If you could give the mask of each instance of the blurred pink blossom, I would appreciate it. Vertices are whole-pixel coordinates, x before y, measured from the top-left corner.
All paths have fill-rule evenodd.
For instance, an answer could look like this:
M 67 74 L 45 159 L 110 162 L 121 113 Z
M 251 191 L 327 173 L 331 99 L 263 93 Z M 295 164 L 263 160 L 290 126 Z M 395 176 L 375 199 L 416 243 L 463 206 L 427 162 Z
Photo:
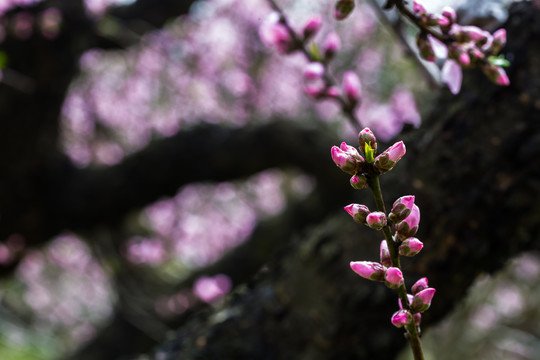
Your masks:
M 219 274 L 213 277 L 208 277 L 204 276 L 197 279 L 194 284 L 193 289 L 195 295 L 203 301 L 208 303 L 212 303 L 225 295 L 230 291 L 232 287 L 232 283 L 230 279 L 227 275 Z

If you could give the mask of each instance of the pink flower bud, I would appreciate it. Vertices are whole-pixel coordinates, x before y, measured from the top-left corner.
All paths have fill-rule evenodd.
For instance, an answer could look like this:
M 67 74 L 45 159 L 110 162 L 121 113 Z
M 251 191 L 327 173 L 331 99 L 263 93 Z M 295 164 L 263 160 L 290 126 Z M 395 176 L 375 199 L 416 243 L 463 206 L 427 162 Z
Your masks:
M 408 217 L 396 225 L 396 235 L 401 239 L 406 239 L 415 235 L 417 231 L 419 226 L 420 216 L 420 211 L 417 205 L 413 205 L 411 212 Z
M 506 86 L 508 86 L 510 83 L 509 79 L 506 73 L 502 67 L 497 66 L 490 64 L 487 65 L 482 67 L 482 69 L 489 79 L 493 82 L 499 85 Z
M 499 53 L 501 49 L 505 46 L 506 42 L 506 30 L 504 28 L 497 30 L 493 35 L 493 40 L 491 46 L 491 50 L 493 54 L 495 54 Z
M 324 59 L 327 61 L 331 60 L 340 49 L 341 47 L 341 41 L 337 33 L 333 32 L 329 34 L 328 34 L 323 44 L 322 48 L 324 56 Z
M 355 221 L 356 222 L 360 224 L 366 224 L 366 219 L 370 212 L 369 208 L 367 206 L 359 204 L 353 204 L 355 203 L 345 206 L 344 208 L 347 212 Z
M 394 222 L 399 222 L 405 219 L 410 213 L 413 207 L 415 198 L 412 194 L 407 196 L 403 196 L 397 199 L 394 203 L 391 211 L 389 215 L 389 219 Z
M 443 82 L 447 84 L 452 94 L 457 94 L 460 90 L 462 82 L 462 72 L 461 68 L 457 62 L 451 59 L 447 59 L 444 64 L 442 68 L 441 74 Z
M 406 148 L 403 142 L 399 141 L 386 150 L 375 158 L 374 162 L 374 166 L 382 173 L 383 173 L 393 168 L 398 161 L 404 156 L 406 152 Z
M 415 313 L 419 312 L 420 313 L 426 311 L 430 306 L 433 297 L 436 291 L 434 288 L 427 288 L 422 290 L 415 294 L 412 302 L 409 308 Z
M 303 29 L 303 33 L 304 41 L 308 40 L 310 38 L 316 34 L 320 29 L 322 26 L 323 21 L 321 16 L 319 15 L 312 15 L 306 22 L 304 25 Z
M 263 43 L 268 46 L 275 49 L 279 52 L 284 54 L 289 53 L 296 49 L 294 41 L 290 35 L 288 30 L 283 24 L 279 23 L 279 14 L 273 12 L 269 17 L 261 26 L 259 29 L 259 35 Z
M 307 95 L 311 97 L 311 98 L 318 99 L 324 96 L 325 94 L 325 90 L 326 90 L 324 82 L 320 82 L 316 83 L 306 84 L 304 87 L 304 91 Z
M 320 79 L 323 77 L 325 70 L 324 66 L 321 63 L 317 62 L 312 62 L 307 65 L 304 70 L 304 79 L 308 81 L 311 81 Z
M 446 6 L 442 9 L 442 16 L 446 17 L 450 22 L 451 23 L 455 23 L 456 21 L 456 12 L 452 7 Z
M 421 291 L 427 288 L 428 288 L 428 279 L 425 277 L 424 277 L 420 279 L 412 286 L 411 291 L 413 295 L 415 295 Z
M 381 264 L 384 266 L 391 267 L 392 263 L 391 258 L 386 240 L 382 240 L 381 244 L 380 245 L 380 256 Z
M 385 275 L 385 283 L 389 288 L 393 288 L 394 289 L 399 287 L 403 282 L 404 281 L 402 272 L 399 268 L 395 267 L 390 267 L 386 270 Z
M 465 52 L 463 52 L 459 55 L 458 59 L 460 64 L 464 66 L 466 66 L 470 65 L 470 61 L 471 62 L 469 54 Z
M 384 281 L 385 268 L 380 264 L 375 262 L 361 261 L 356 261 L 350 262 L 350 266 L 353 271 L 364 278 L 374 281 Z
M 343 142 L 339 148 L 337 146 L 333 146 L 331 150 L 331 155 L 333 160 L 337 166 L 341 168 L 341 170 L 350 174 L 354 176 L 360 168 L 361 163 L 365 161 L 360 155 L 357 149 Z
M 353 175 L 350 180 L 350 183 L 353 188 L 359 190 L 366 188 L 368 185 L 366 176 L 362 175 Z
M 438 23 L 441 28 L 449 28 L 449 27 L 451 24 L 451 22 L 447 17 L 443 16 L 439 16 L 437 19 Z
M 398 328 L 400 328 L 410 323 L 412 319 L 412 317 L 409 311 L 405 310 L 399 310 L 392 315 L 391 320 L 392 324 Z
M 354 0 L 340 0 L 336 2 L 334 12 L 334 18 L 337 20 L 342 20 L 349 16 L 350 14 L 353 10 L 355 6 Z
M 421 322 L 421 315 L 420 313 L 417 313 L 413 314 L 413 316 L 414 322 L 416 326 L 420 326 Z
M 359 140 L 359 147 L 361 150 L 365 149 L 365 144 L 368 143 L 373 150 L 376 151 L 377 147 L 376 137 L 375 136 L 373 132 L 368 128 L 363 128 L 365 129 L 361 130 L 358 136 Z
M 434 62 L 435 60 L 435 54 L 431 45 L 427 37 L 422 33 L 418 33 L 416 41 L 420 56 L 425 60 L 430 62 Z
M 423 247 L 423 243 L 419 240 L 416 238 L 410 238 L 406 239 L 400 244 L 399 249 L 399 254 L 403 256 L 406 256 L 411 257 L 417 254 L 421 251 Z
M 426 11 L 424 7 L 421 3 L 417 1 L 413 1 L 413 6 L 412 8 L 414 13 L 421 14 L 426 13 Z
M 478 27 L 474 26 L 461 26 L 460 38 L 457 39 L 462 41 L 460 42 L 472 41 L 479 45 L 485 44 L 491 37 L 492 35 Z
M 349 104 L 353 105 L 357 104 L 360 98 L 362 89 L 360 80 L 357 74 L 351 71 L 346 71 L 343 77 L 343 92 L 349 103 Z
M 325 96 L 332 98 L 337 98 L 340 96 L 340 92 L 337 86 L 331 86 L 327 88 L 326 89 Z
M 376 230 L 381 230 L 386 224 L 387 223 L 386 216 L 383 212 L 373 212 L 366 216 L 366 222 L 369 227 Z

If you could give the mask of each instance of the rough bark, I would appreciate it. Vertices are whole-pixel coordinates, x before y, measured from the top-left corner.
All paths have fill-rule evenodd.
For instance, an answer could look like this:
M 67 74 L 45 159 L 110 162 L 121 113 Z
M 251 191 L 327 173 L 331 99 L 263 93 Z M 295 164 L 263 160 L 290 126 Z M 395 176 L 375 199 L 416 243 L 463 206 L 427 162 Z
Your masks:
M 496 88 L 476 72 L 467 73 L 464 89 L 458 98 L 443 97 L 421 129 L 404 135 L 409 151 L 398 167 L 382 179 L 385 195 L 388 202 L 403 194 L 414 193 L 422 210 L 421 229 L 418 236 L 427 245 L 420 256 L 404 263 L 409 282 L 426 274 L 437 291 L 432 307 L 423 318 L 424 329 L 443 317 L 457 305 L 477 274 L 497 270 L 512 256 L 528 249 L 538 249 L 539 241 L 536 229 L 540 222 L 540 167 L 537 160 L 540 154 L 540 46 L 540 10 L 532 3 L 519 3 L 513 7 L 507 27 L 510 42 L 505 54 L 514 62 L 510 72 L 512 84 L 509 88 Z M 349 260 L 376 259 L 379 237 L 352 223 L 346 214 L 336 214 L 281 251 L 253 280 L 235 291 L 223 305 L 191 315 L 178 331 L 175 339 L 163 344 L 150 358 L 164 359 L 392 359 L 406 343 L 401 332 L 390 325 L 389 317 L 397 308 L 395 294 L 381 285 L 358 278 L 348 268 Z

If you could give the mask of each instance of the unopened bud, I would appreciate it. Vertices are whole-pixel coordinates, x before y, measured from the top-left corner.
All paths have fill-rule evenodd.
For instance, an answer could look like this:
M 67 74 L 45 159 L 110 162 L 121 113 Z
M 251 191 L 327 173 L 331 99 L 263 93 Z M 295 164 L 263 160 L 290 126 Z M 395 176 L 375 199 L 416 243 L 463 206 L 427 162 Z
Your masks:
M 442 16 L 446 17 L 450 22 L 452 24 L 456 22 L 456 12 L 452 7 L 446 6 L 442 9 Z
M 493 54 L 498 54 L 506 44 L 506 29 L 502 28 L 493 33 L 493 40 L 491 45 L 491 49 L 490 49 Z
M 436 291 L 434 288 L 426 288 L 415 294 L 412 302 L 410 306 L 411 310 L 416 313 L 420 313 L 426 311 L 430 306 L 433 297 Z
M 359 204 L 353 204 L 355 203 L 345 206 L 344 208 L 347 212 L 354 220 L 356 222 L 360 224 L 366 224 L 366 219 L 370 212 L 369 208 L 367 206 Z
M 493 82 L 499 85 L 506 86 L 508 86 L 510 83 L 509 79 L 506 73 L 502 67 L 489 64 L 484 66 L 483 65 L 482 69 L 489 79 Z
M 417 205 L 413 205 L 413 207 L 408 217 L 396 225 L 396 234 L 399 238 L 404 240 L 414 236 L 418 230 L 420 218 L 420 211 Z
M 322 26 L 323 21 L 321 16 L 319 15 L 313 15 L 308 19 L 304 25 L 303 30 L 303 35 L 304 41 L 305 41 L 312 37 L 319 31 Z
M 289 53 L 297 49 L 297 48 L 287 28 L 283 24 L 279 23 L 279 14 L 273 12 L 269 17 L 261 26 L 259 29 L 259 34 L 261 39 L 264 44 L 275 49 L 279 52 L 283 54 Z
M 359 174 L 361 175 L 353 175 L 350 180 L 350 183 L 353 188 L 359 190 L 363 189 L 368 187 L 368 184 L 366 176 Z
M 374 149 L 372 150 L 376 152 L 377 146 L 376 138 L 373 132 L 368 128 L 363 128 L 365 129 L 361 130 L 358 136 L 359 140 L 359 148 L 361 149 L 365 149 L 365 145 L 366 143 L 370 145 L 371 149 Z
M 422 249 L 423 247 L 423 243 L 419 240 L 418 239 L 413 237 L 414 238 L 408 238 L 406 239 L 400 244 L 399 249 L 399 254 L 403 256 L 407 256 L 410 257 L 414 256 L 419 253 Z
M 371 212 L 366 218 L 366 222 L 369 227 L 375 230 L 380 230 L 387 224 L 386 215 L 382 212 Z
M 425 277 L 424 277 L 420 279 L 411 287 L 411 291 L 413 295 L 415 295 L 421 291 L 427 288 L 428 288 L 428 279 Z
M 374 166 L 382 173 L 383 173 L 393 168 L 400 159 L 404 156 L 406 152 L 406 148 L 403 142 L 399 141 L 379 155 L 374 159 Z
M 395 289 L 399 287 L 404 281 L 402 272 L 399 268 L 395 267 L 390 267 L 386 270 L 385 275 L 385 284 L 390 288 Z
M 392 263 L 391 258 L 386 240 L 382 240 L 381 244 L 380 245 L 380 258 L 381 264 L 385 266 L 390 267 L 392 266 Z
M 332 146 L 331 153 L 332 159 L 339 168 L 343 171 L 352 175 L 356 174 L 364 160 L 359 154 L 357 149 L 344 143 L 343 141 L 339 148 L 336 146 Z
M 337 33 L 333 32 L 329 34 L 328 34 L 323 44 L 323 50 L 324 58 L 327 62 L 328 61 L 334 58 L 335 54 L 340 50 L 341 46 L 341 41 Z
M 400 328 L 414 321 L 412 316 L 409 311 L 405 310 L 401 309 L 403 310 L 399 310 L 392 315 L 391 320 L 392 324 L 398 328 Z
M 314 62 L 310 63 L 305 67 L 303 75 L 305 80 L 310 81 L 321 79 L 323 77 L 325 70 L 324 66 L 321 63 L 317 62 Z
M 353 271 L 364 278 L 374 281 L 384 281 L 385 273 L 386 268 L 382 265 L 378 263 L 374 262 L 362 261 L 354 261 L 350 262 L 350 266 Z
M 362 89 L 360 80 L 357 74 L 351 71 L 346 71 L 343 77 L 343 92 L 348 102 L 353 106 L 357 104 L 360 98 Z
M 397 223 L 403 220 L 408 217 L 413 207 L 415 198 L 413 195 L 406 195 L 408 196 L 403 196 L 397 199 L 394 203 L 391 211 L 389 215 L 389 220 Z
M 336 2 L 334 12 L 334 18 L 337 20 L 342 20 L 349 16 L 352 12 L 355 6 L 355 4 L 354 0 L 340 0 Z

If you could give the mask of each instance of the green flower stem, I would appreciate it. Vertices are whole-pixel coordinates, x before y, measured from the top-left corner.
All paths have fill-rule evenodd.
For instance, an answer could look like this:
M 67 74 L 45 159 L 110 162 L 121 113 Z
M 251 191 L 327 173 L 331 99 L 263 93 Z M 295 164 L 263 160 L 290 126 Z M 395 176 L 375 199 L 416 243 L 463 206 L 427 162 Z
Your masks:
M 368 184 L 371 190 L 375 200 L 377 210 L 387 214 L 385 207 L 380 186 L 379 177 L 380 176 L 371 174 L 367 178 Z M 414 357 L 415 360 L 424 360 L 422 348 L 416 325 L 413 324 L 405 327 L 409 335 L 409 339 Z M 387 224 L 382 230 L 387 242 L 393 268 L 394 267 L 401 268 L 398 250 L 398 245 L 392 237 L 390 225 Z M 407 292 L 404 282 L 398 289 L 398 295 L 404 308 L 409 308 L 409 304 L 407 296 Z

